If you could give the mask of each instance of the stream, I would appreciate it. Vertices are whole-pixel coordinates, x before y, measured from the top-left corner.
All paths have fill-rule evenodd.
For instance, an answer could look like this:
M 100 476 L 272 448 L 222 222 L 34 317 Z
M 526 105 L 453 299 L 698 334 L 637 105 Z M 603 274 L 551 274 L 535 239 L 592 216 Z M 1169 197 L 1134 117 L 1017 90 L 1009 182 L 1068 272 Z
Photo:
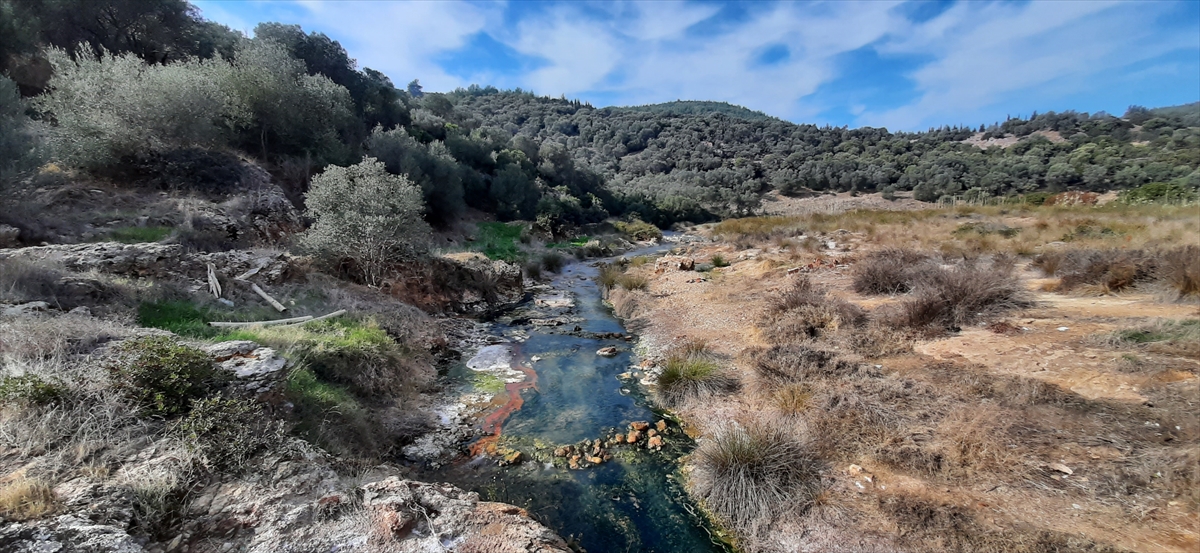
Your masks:
M 555 448 L 629 431 L 629 424 L 641 420 L 653 425 L 665 417 L 652 409 L 647 390 L 627 374 L 634 363 L 636 341 L 626 341 L 627 331 L 604 303 L 595 278 L 598 270 L 592 260 L 568 264 L 546 287 L 533 287 L 534 297 L 491 321 L 488 333 L 501 343 L 483 348 L 494 356 L 480 355 L 451 369 L 450 376 L 463 393 L 478 392 L 480 367 L 507 365 L 496 372 L 508 381 L 487 409 L 481 423 L 485 436 L 472 446 L 473 457 L 425 472 L 424 478 L 447 481 L 480 494 L 482 499 L 517 505 L 559 534 L 576 549 L 591 553 L 624 552 L 691 553 L 727 551 L 682 488 L 678 459 L 691 451 L 695 444 L 673 422 L 661 435 L 661 451 L 624 445 L 604 448 L 612 459 L 574 471 L 554 455 Z M 495 457 L 477 454 L 488 447 L 521 452 L 520 462 L 499 467 Z M 627 257 L 660 253 L 672 246 L 667 243 L 628 252 Z M 610 358 L 597 355 L 598 349 L 615 346 L 619 352 Z M 564 324 L 546 324 L 546 316 Z M 491 376 L 493 389 L 500 383 Z

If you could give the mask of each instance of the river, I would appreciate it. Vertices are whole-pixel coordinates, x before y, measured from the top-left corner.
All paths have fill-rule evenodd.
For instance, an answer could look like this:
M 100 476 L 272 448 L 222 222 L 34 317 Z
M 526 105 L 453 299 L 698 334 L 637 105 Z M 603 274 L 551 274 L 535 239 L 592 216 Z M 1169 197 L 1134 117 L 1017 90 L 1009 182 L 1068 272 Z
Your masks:
M 512 366 L 528 373 L 523 382 L 507 384 L 490 416 L 483 421 L 485 433 L 499 433 L 499 445 L 521 452 L 524 462 L 499 467 L 493 458 L 481 456 L 434 470 L 423 477 L 447 481 L 478 493 L 485 499 L 521 506 L 577 548 L 592 553 L 629 552 L 688 553 L 727 551 L 686 495 L 681 482 L 679 459 L 695 446 L 673 423 L 665 433 L 661 452 L 627 446 L 608 448 L 612 460 L 592 467 L 572 471 L 552 455 L 554 447 L 623 433 L 633 421 L 658 422 L 666 417 L 654 411 L 646 390 L 634 379 L 619 377 L 634 365 L 633 343 L 624 340 L 625 329 L 604 303 L 595 279 L 598 269 L 589 261 L 568 264 L 550 283 L 550 290 L 540 289 L 534 295 L 544 301 L 528 301 L 497 318 L 490 326 L 496 338 L 519 336 L 508 347 Z M 530 316 L 546 315 L 545 298 L 573 299 L 573 306 L 548 313 L 570 321 L 554 327 L 529 323 Z M 465 364 L 450 370 L 451 377 L 468 393 L 477 381 Z M 627 256 L 656 254 L 670 247 L 666 244 L 629 252 Z M 609 346 L 619 349 L 614 357 L 600 357 L 596 351 Z

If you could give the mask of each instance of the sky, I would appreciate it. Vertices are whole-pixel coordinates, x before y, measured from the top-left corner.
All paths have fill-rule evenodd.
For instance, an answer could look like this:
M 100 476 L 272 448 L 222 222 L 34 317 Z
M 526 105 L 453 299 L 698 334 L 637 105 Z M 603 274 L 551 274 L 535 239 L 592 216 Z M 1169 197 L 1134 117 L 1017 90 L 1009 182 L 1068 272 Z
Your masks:
M 915 131 L 937 126 L 988 124 L 1037 111 L 1123 112 L 1132 104 L 1155 107 L 1200 101 L 1200 0 L 885 1 L 753 2 L 674 1 L 598 2 L 515 1 L 505 2 L 298 0 L 192 0 L 204 17 L 252 35 L 256 23 L 268 21 L 302 25 L 303 30 L 321 32 L 340 42 L 360 65 L 386 73 L 399 88 L 418 78 L 425 91 L 447 91 L 472 84 L 531 90 L 540 95 L 584 100 L 598 107 L 636 105 L 678 100 L 726 101 L 798 123 Z

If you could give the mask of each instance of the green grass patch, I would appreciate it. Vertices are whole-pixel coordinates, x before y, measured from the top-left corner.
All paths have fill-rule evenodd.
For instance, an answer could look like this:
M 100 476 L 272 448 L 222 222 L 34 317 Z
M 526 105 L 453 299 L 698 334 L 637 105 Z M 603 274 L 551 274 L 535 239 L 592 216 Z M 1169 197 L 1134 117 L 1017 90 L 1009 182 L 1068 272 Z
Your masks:
M 513 262 L 523 259 L 525 255 L 518 245 L 525 228 L 520 225 L 515 225 L 498 222 L 482 222 L 477 224 L 477 231 L 475 248 L 491 259 Z
M 1191 341 L 1200 340 L 1200 319 L 1187 319 L 1180 321 L 1169 321 L 1133 329 L 1122 330 L 1115 333 L 1116 340 L 1122 343 L 1135 344 L 1141 344 L 1157 342 Z
M 208 322 L 215 320 L 211 311 L 187 301 L 179 300 L 167 300 L 156 302 L 145 302 L 138 306 L 137 321 L 140 326 L 167 330 L 181 336 L 196 338 L 212 338 L 221 333 L 216 328 L 209 326 Z
M 135 243 L 158 242 L 169 236 L 173 230 L 171 227 L 159 226 L 146 226 L 144 227 L 136 226 L 134 227 L 125 227 L 114 229 L 106 234 L 107 239 L 113 241 L 130 244 Z
M 588 236 L 585 235 L 576 237 L 567 242 L 554 242 L 545 244 L 547 248 L 556 249 L 566 249 L 579 248 L 584 246 L 592 239 Z

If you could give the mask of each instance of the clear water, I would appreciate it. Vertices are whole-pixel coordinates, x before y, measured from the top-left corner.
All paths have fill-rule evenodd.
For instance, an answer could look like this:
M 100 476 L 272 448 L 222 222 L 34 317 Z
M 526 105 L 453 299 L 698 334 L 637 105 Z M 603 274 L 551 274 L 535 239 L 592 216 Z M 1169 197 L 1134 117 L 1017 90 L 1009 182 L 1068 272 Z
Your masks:
M 728 550 L 715 539 L 685 495 L 679 481 L 677 459 L 691 450 L 693 443 L 676 431 L 660 452 L 626 450 L 608 462 L 592 468 L 573 471 L 534 461 L 501 468 L 486 457 L 440 469 L 432 476 L 477 492 L 485 499 L 513 504 L 524 508 L 574 546 L 590 553 L 628 552 L 692 553 Z M 538 356 L 542 358 L 532 365 L 537 374 L 537 386 L 520 392 L 525 403 L 505 420 L 501 430 L 506 439 L 515 443 L 569 444 L 602 437 L 612 428 L 624 429 L 630 422 L 659 420 L 639 386 L 616 378 L 633 364 L 632 345 L 621 339 L 602 340 L 529 329 L 529 338 L 518 346 L 516 363 Z M 593 278 L 597 271 L 589 262 L 569 264 L 554 282 L 554 289 L 570 291 L 577 304 L 573 313 L 583 319 L 578 325 L 590 333 L 624 332 L 622 325 L 604 304 Z M 621 353 L 611 359 L 595 355 L 598 348 L 615 345 Z M 656 253 L 666 247 L 658 247 L 628 254 Z M 506 328 L 498 324 L 494 331 L 500 335 Z

